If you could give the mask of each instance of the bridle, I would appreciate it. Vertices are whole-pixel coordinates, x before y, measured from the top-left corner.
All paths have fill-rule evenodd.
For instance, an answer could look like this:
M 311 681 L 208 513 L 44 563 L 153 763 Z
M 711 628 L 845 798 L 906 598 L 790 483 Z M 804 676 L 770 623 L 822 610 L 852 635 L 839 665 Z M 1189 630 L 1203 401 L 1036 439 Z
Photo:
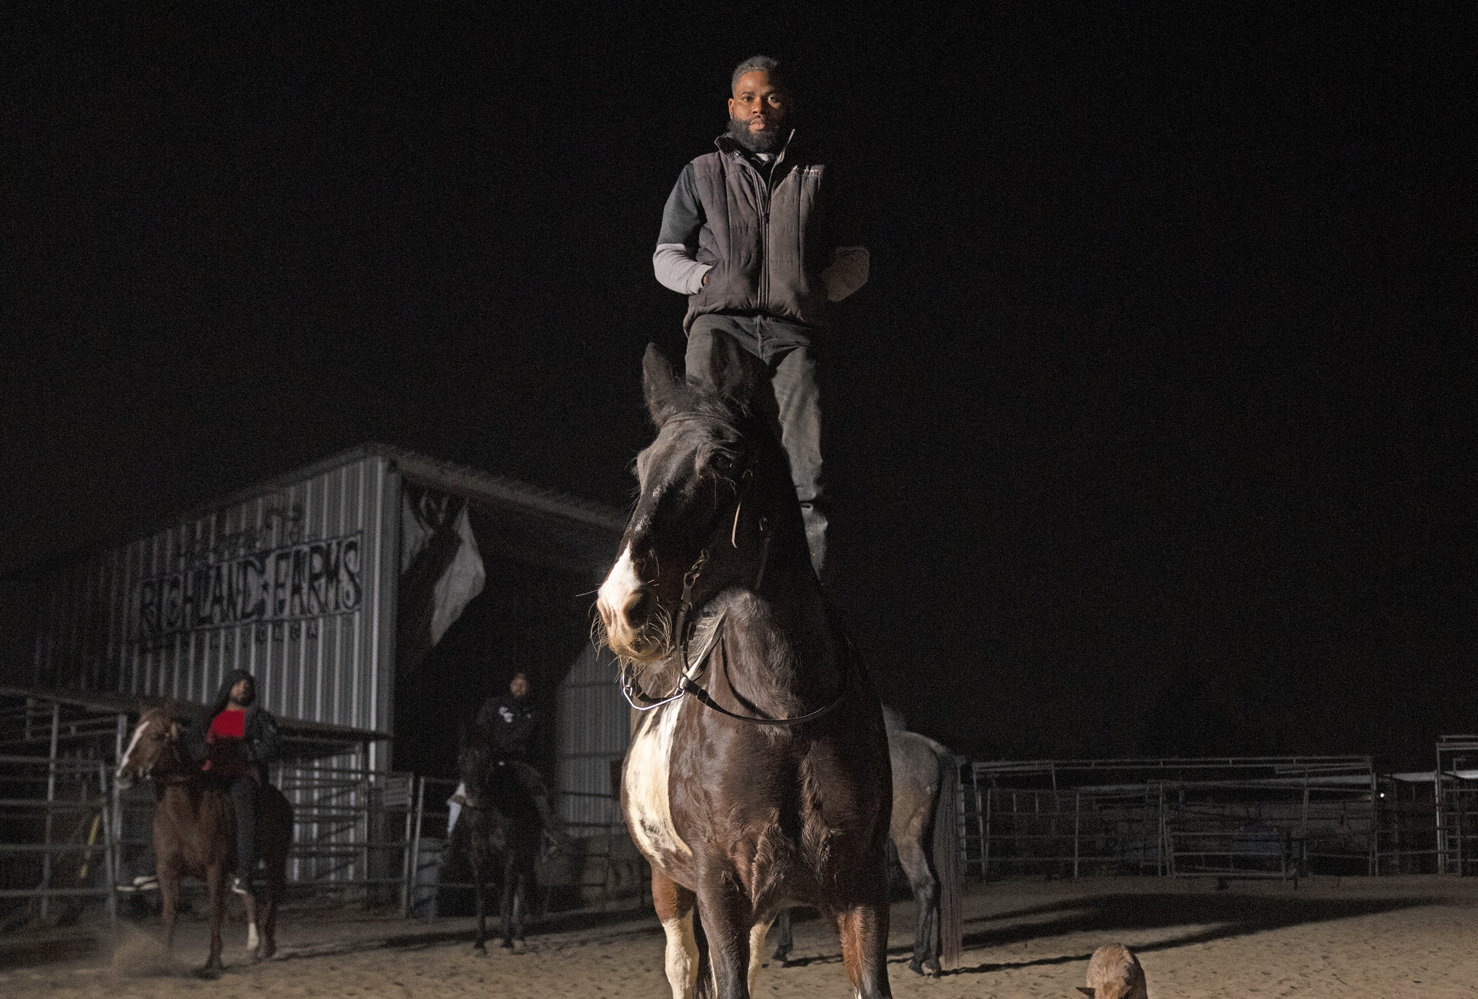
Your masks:
M 167 785 L 188 783 L 198 776 L 191 773 L 187 760 L 183 759 L 179 750 L 180 737 L 170 734 L 167 729 L 164 736 L 164 746 L 149 762 L 147 766 L 136 770 L 134 779 L 140 783 L 153 783 Z M 153 773 L 163 754 L 170 751 L 175 754 L 175 762 L 185 764 L 177 770 L 158 777 Z
M 823 707 L 799 716 L 775 719 L 736 714 L 716 703 L 700 681 L 715 648 L 721 644 L 727 610 L 719 611 L 700 649 L 690 662 L 690 625 L 694 608 L 692 592 L 711 556 L 711 546 L 705 546 L 683 576 L 683 587 L 673 625 L 672 635 L 679 649 L 683 670 L 673 691 L 665 696 L 653 698 L 640 688 L 632 662 L 622 662 L 620 678 L 622 694 L 636 711 L 650 711 L 688 695 L 712 710 L 741 722 L 770 726 L 791 726 L 818 719 L 834 710 L 848 690 L 850 681 L 850 656 L 844 657 L 842 683 L 837 695 Z M 730 540 L 732 548 L 739 549 L 738 529 L 742 512 L 753 478 L 753 469 L 746 458 L 746 466 L 740 474 Z M 764 579 L 774 535 L 769 517 L 759 516 L 757 524 L 761 539 L 761 555 L 752 589 L 758 591 Z M 668 420 L 711 420 L 722 423 L 718 418 L 695 414 L 681 414 Z

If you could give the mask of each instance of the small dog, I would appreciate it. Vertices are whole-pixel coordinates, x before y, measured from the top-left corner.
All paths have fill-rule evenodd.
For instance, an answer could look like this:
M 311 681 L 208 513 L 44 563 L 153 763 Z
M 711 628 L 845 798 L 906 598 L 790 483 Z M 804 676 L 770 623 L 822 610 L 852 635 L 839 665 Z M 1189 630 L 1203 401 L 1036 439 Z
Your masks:
M 1121 944 L 1108 944 L 1097 949 L 1092 955 L 1087 974 L 1087 987 L 1078 987 L 1079 992 L 1094 999 L 1148 999 L 1146 981 L 1142 967 L 1133 952 Z

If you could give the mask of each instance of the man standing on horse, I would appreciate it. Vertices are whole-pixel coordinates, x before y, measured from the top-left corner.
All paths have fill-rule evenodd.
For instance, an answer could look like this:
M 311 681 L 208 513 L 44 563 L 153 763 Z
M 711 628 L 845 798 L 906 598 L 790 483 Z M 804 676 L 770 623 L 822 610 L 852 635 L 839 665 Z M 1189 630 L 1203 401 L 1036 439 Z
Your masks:
M 487 698 L 474 721 L 474 730 L 494 748 L 500 766 L 511 766 L 520 783 L 531 796 L 546 831 L 556 844 L 563 844 L 567 838 L 562 822 L 550 808 L 547 789 L 539 772 L 532 763 L 536 751 L 542 718 L 538 708 L 530 699 L 531 686 L 527 673 L 519 672 L 512 677 L 508 694 Z M 453 809 L 449 823 L 449 832 L 465 799 L 465 787 L 460 784 L 449 802 Z
M 773 390 L 749 404 L 776 419 L 802 510 L 813 566 L 820 578 L 825 560 L 828 501 L 823 473 L 823 410 L 819 382 L 822 352 L 829 346 L 829 304 L 847 298 L 868 280 L 869 253 L 859 242 L 832 165 L 798 137 L 794 94 L 778 60 L 754 55 L 732 72 L 728 130 L 714 141 L 718 150 L 695 158 L 683 170 L 666 204 L 654 259 L 655 276 L 663 286 L 688 296 L 686 365 L 689 379 L 704 379 L 713 337 L 728 336 L 767 365 Z
M 258 792 L 266 783 L 266 765 L 278 756 L 280 740 L 273 717 L 256 703 L 256 684 L 251 674 L 239 669 L 230 672 L 223 681 L 207 714 L 193 725 L 187 737 L 187 744 L 194 759 L 204 761 L 202 768 L 206 774 L 225 783 L 235 808 L 237 836 L 237 872 L 232 881 L 232 889 L 240 894 L 255 895 L 256 839 L 256 808 Z

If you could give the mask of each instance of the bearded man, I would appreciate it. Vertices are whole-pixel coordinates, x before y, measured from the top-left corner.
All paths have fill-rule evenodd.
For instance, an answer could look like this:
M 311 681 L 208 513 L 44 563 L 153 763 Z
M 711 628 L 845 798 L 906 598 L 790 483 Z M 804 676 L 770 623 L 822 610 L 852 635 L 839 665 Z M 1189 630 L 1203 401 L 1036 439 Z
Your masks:
M 823 467 L 823 410 L 820 385 L 822 361 L 835 332 L 829 328 L 829 305 L 850 296 L 868 280 L 869 251 L 858 243 L 853 217 L 841 195 L 834 168 L 797 138 L 795 100 L 779 61 L 756 55 L 739 64 L 732 73 L 728 129 L 714 141 L 718 150 L 696 158 L 684 168 L 665 206 L 654 262 L 655 277 L 667 288 L 688 295 L 686 364 L 689 380 L 704 380 L 713 337 L 727 336 L 767 365 L 771 390 L 748 402 L 753 410 L 770 415 L 789 459 L 817 577 L 824 578 L 828 503 Z

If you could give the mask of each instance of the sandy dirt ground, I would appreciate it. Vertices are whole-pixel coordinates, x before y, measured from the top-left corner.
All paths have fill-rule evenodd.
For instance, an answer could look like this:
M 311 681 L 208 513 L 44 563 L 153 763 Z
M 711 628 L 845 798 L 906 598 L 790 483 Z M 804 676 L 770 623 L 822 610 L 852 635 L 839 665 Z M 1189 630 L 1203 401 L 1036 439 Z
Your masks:
M 1236 883 L 1218 892 L 1214 883 L 1132 879 L 1002 883 L 972 888 L 965 904 L 965 950 L 960 965 L 939 979 L 925 980 L 906 971 L 914 912 L 911 902 L 894 906 L 889 970 L 894 996 L 939 999 L 1077 996 L 1091 952 L 1102 943 L 1118 940 L 1138 950 L 1153 999 L 1219 997 L 1478 997 L 1478 885 L 1452 878 L 1385 878 L 1381 879 L 1305 879 L 1295 889 L 1286 883 Z M 88 947 L 75 930 L 0 939 L 0 995 L 251 998 L 496 996 L 500 999 L 666 997 L 661 930 L 652 917 L 613 916 L 583 928 L 530 935 L 526 946 L 511 954 L 493 945 L 485 958 L 472 954 L 469 920 L 422 922 L 288 913 L 279 937 L 284 956 L 264 965 L 248 963 L 239 912 L 228 936 L 225 975 L 204 981 L 184 967 L 164 965 L 157 952 L 157 925 L 129 923 L 119 937 L 99 940 L 86 958 L 75 955 Z M 848 996 L 835 935 L 816 919 L 796 924 L 797 948 L 787 968 L 770 962 L 758 981 L 758 997 Z M 178 955 L 192 967 L 204 962 L 204 926 L 194 922 L 183 927 Z

